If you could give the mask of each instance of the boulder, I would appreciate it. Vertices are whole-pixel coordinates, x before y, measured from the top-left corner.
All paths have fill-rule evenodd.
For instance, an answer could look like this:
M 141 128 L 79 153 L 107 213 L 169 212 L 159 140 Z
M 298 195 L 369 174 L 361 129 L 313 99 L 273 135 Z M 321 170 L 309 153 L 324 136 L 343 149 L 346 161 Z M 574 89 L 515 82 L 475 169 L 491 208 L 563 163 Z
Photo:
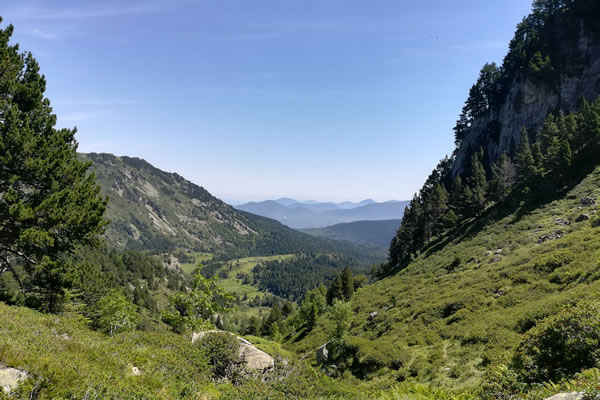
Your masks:
M 494 263 L 502 261 L 503 259 L 500 255 L 496 255 L 490 259 L 489 263 Z
M 583 399 L 584 393 L 585 392 L 572 392 L 570 393 L 562 393 L 554 395 L 543 400 L 579 400 Z
M 596 199 L 591 197 L 585 197 L 581 198 L 581 205 L 584 206 L 591 206 L 596 204 Z
M 590 216 L 587 214 L 580 214 L 575 220 L 575 222 L 582 222 L 590 219 Z
M 569 221 L 568 221 L 564 219 L 559 217 L 560 218 L 556 218 L 556 222 L 557 224 L 562 226 L 566 226 L 570 224 Z
M 328 343 L 325 343 L 316 350 L 316 358 L 318 363 L 323 363 L 327 362 L 328 358 L 328 351 L 327 347 Z
M 0 363 L 0 386 L 4 392 L 8 394 L 17 388 L 21 382 L 29 378 L 29 372 L 19 369 L 8 367 Z
M 267 353 L 257 348 L 246 339 L 236 336 L 229 332 L 216 330 L 208 330 L 210 331 L 194 332 L 192 335 L 192 343 L 201 339 L 207 334 L 211 333 L 228 334 L 236 337 L 240 345 L 239 348 L 239 357 L 244 360 L 245 366 L 245 370 L 248 372 L 265 372 L 274 368 L 274 359 Z
M 543 235 L 538 239 L 538 243 L 543 243 L 543 242 L 555 240 L 560 238 L 563 237 L 563 232 L 559 230 L 557 230 L 552 233 L 547 235 Z

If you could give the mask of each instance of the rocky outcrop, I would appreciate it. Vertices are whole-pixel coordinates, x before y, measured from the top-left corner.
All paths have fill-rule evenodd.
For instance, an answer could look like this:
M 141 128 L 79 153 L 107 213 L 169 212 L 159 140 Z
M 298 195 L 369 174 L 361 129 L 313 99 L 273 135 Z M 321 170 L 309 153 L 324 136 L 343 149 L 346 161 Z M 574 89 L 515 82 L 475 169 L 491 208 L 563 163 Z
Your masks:
M 584 393 L 582 392 L 573 392 L 569 393 L 560 393 L 545 399 L 543 400 L 579 400 L 583 399 Z
M 246 339 L 236 336 L 229 332 L 216 330 L 210 330 L 208 331 L 196 332 L 192 334 L 192 343 L 203 338 L 206 335 L 210 333 L 214 333 L 231 335 L 236 337 L 240 345 L 239 350 L 239 357 L 244 360 L 245 370 L 250 373 L 255 372 L 265 372 L 274 369 L 274 359 L 267 353 L 257 348 Z
M 468 163 L 470 152 L 482 146 L 486 152 L 490 162 L 495 162 L 504 153 L 510 154 L 520 140 L 520 132 L 523 127 L 538 129 L 549 113 L 561 110 L 569 112 L 575 109 L 582 98 L 593 102 L 600 93 L 600 40 L 585 29 L 582 22 L 576 44 L 566 40 L 558 33 L 555 39 L 556 43 L 551 44 L 560 46 L 559 54 L 565 59 L 575 60 L 560 66 L 560 75 L 556 83 L 551 84 L 531 81 L 525 73 L 520 71 L 516 73 L 510 85 L 505 98 L 501 105 L 490 110 L 473 122 L 468 132 L 456 152 L 456 159 L 453 166 L 453 175 L 461 174 Z M 557 64 L 561 60 L 555 60 Z
M 325 343 L 316 350 L 316 359 L 319 364 L 320 364 L 324 363 L 328 361 L 328 354 L 329 352 L 327 348 L 328 343 Z
M 19 369 L 8 367 L 0 363 L 0 386 L 4 392 L 8 394 L 17 388 L 21 382 L 29 378 L 29 372 Z

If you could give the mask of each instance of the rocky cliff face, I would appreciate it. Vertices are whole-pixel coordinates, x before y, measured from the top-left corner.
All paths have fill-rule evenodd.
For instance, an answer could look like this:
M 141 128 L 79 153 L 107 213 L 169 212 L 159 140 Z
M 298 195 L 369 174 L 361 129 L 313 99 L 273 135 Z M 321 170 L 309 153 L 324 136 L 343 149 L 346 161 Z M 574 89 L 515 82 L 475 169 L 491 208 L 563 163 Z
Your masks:
M 468 133 L 456 151 L 456 158 L 453 168 L 453 175 L 461 174 L 468 162 L 471 152 L 483 146 L 490 162 L 495 162 L 503 153 L 512 154 L 519 141 L 521 128 L 534 129 L 540 127 L 547 115 L 551 112 L 563 111 L 568 112 L 576 108 L 582 98 L 593 102 L 600 94 L 600 35 L 582 22 L 577 27 L 578 32 L 574 39 L 566 39 L 562 32 L 556 32 L 554 46 L 558 57 L 553 58 L 554 76 L 552 83 L 536 81 L 529 77 L 526 71 L 520 71 L 515 74 L 510 84 L 505 99 L 500 106 L 492 109 L 472 123 Z

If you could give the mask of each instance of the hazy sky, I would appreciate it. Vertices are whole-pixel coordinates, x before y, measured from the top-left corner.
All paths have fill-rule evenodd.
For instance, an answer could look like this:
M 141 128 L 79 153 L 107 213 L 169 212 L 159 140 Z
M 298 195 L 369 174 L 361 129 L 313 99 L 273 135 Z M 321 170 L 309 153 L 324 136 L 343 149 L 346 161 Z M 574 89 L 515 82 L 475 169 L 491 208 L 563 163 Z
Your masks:
M 421 0 L 324 0 L 100 1 L 0 0 L 3 24 L 15 24 L 14 40 L 37 58 L 48 81 L 48 93 L 61 127 L 77 126 L 80 150 L 142 157 L 161 169 L 178 173 L 225 199 L 255 200 L 283 196 L 316 200 L 410 199 L 439 160 L 454 149 L 452 129 L 470 88 L 485 61 L 501 62 L 517 23 L 531 10 L 529 0 Z

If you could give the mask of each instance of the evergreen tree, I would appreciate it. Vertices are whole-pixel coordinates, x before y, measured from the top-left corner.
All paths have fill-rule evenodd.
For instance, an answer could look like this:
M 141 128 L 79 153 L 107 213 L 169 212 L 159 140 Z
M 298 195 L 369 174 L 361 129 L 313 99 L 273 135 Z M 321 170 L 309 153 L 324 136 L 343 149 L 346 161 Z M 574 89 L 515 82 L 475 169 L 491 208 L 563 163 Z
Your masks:
M 517 174 L 520 181 L 524 182 L 530 179 L 534 175 L 536 171 L 535 166 L 535 162 L 532 154 L 528 136 L 527 131 L 524 127 L 521 132 L 521 136 L 520 141 L 518 146 L 517 167 Z
M 482 154 L 482 150 L 479 152 L 475 152 L 472 157 L 469 173 L 467 180 L 469 192 L 467 192 L 468 202 L 472 210 L 475 215 L 479 214 L 485 208 L 486 204 L 487 182 L 485 170 L 481 161 Z
M 491 200 L 496 202 L 501 201 L 505 198 L 510 191 L 515 181 L 516 174 L 516 170 L 512 162 L 504 152 L 498 161 L 492 168 L 492 179 L 490 183 L 490 196 Z
M 339 274 L 332 282 L 327 292 L 327 304 L 332 305 L 336 299 L 344 299 L 344 292 L 342 280 Z
M 55 129 L 56 120 L 48 99 L 44 97 L 46 81 L 31 53 L 19 53 L 17 45 L 8 45 L 14 29 L 12 25 L 0 31 L 0 168 L 0 273 L 10 272 L 19 284 L 25 296 L 32 295 L 28 297 L 29 304 L 50 311 L 58 311 L 64 288 L 70 284 L 65 280 L 68 269 L 61 256 L 83 243 L 93 243 L 98 234 L 102 233 L 105 222 L 102 217 L 106 207 L 106 200 L 100 197 L 95 175 L 86 173 L 90 165 L 77 159 L 77 143 L 74 137 L 76 129 Z M 28 278 L 19 275 L 15 268 L 17 264 L 24 266 Z
M 349 301 L 352 297 L 354 293 L 354 281 L 353 274 L 349 267 L 345 267 L 341 275 L 342 286 L 343 298 L 345 301 Z
M 467 211 L 467 195 L 461 177 L 457 176 L 453 182 L 449 196 L 449 206 L 455 213 L 459 219 L 465 216 Z

